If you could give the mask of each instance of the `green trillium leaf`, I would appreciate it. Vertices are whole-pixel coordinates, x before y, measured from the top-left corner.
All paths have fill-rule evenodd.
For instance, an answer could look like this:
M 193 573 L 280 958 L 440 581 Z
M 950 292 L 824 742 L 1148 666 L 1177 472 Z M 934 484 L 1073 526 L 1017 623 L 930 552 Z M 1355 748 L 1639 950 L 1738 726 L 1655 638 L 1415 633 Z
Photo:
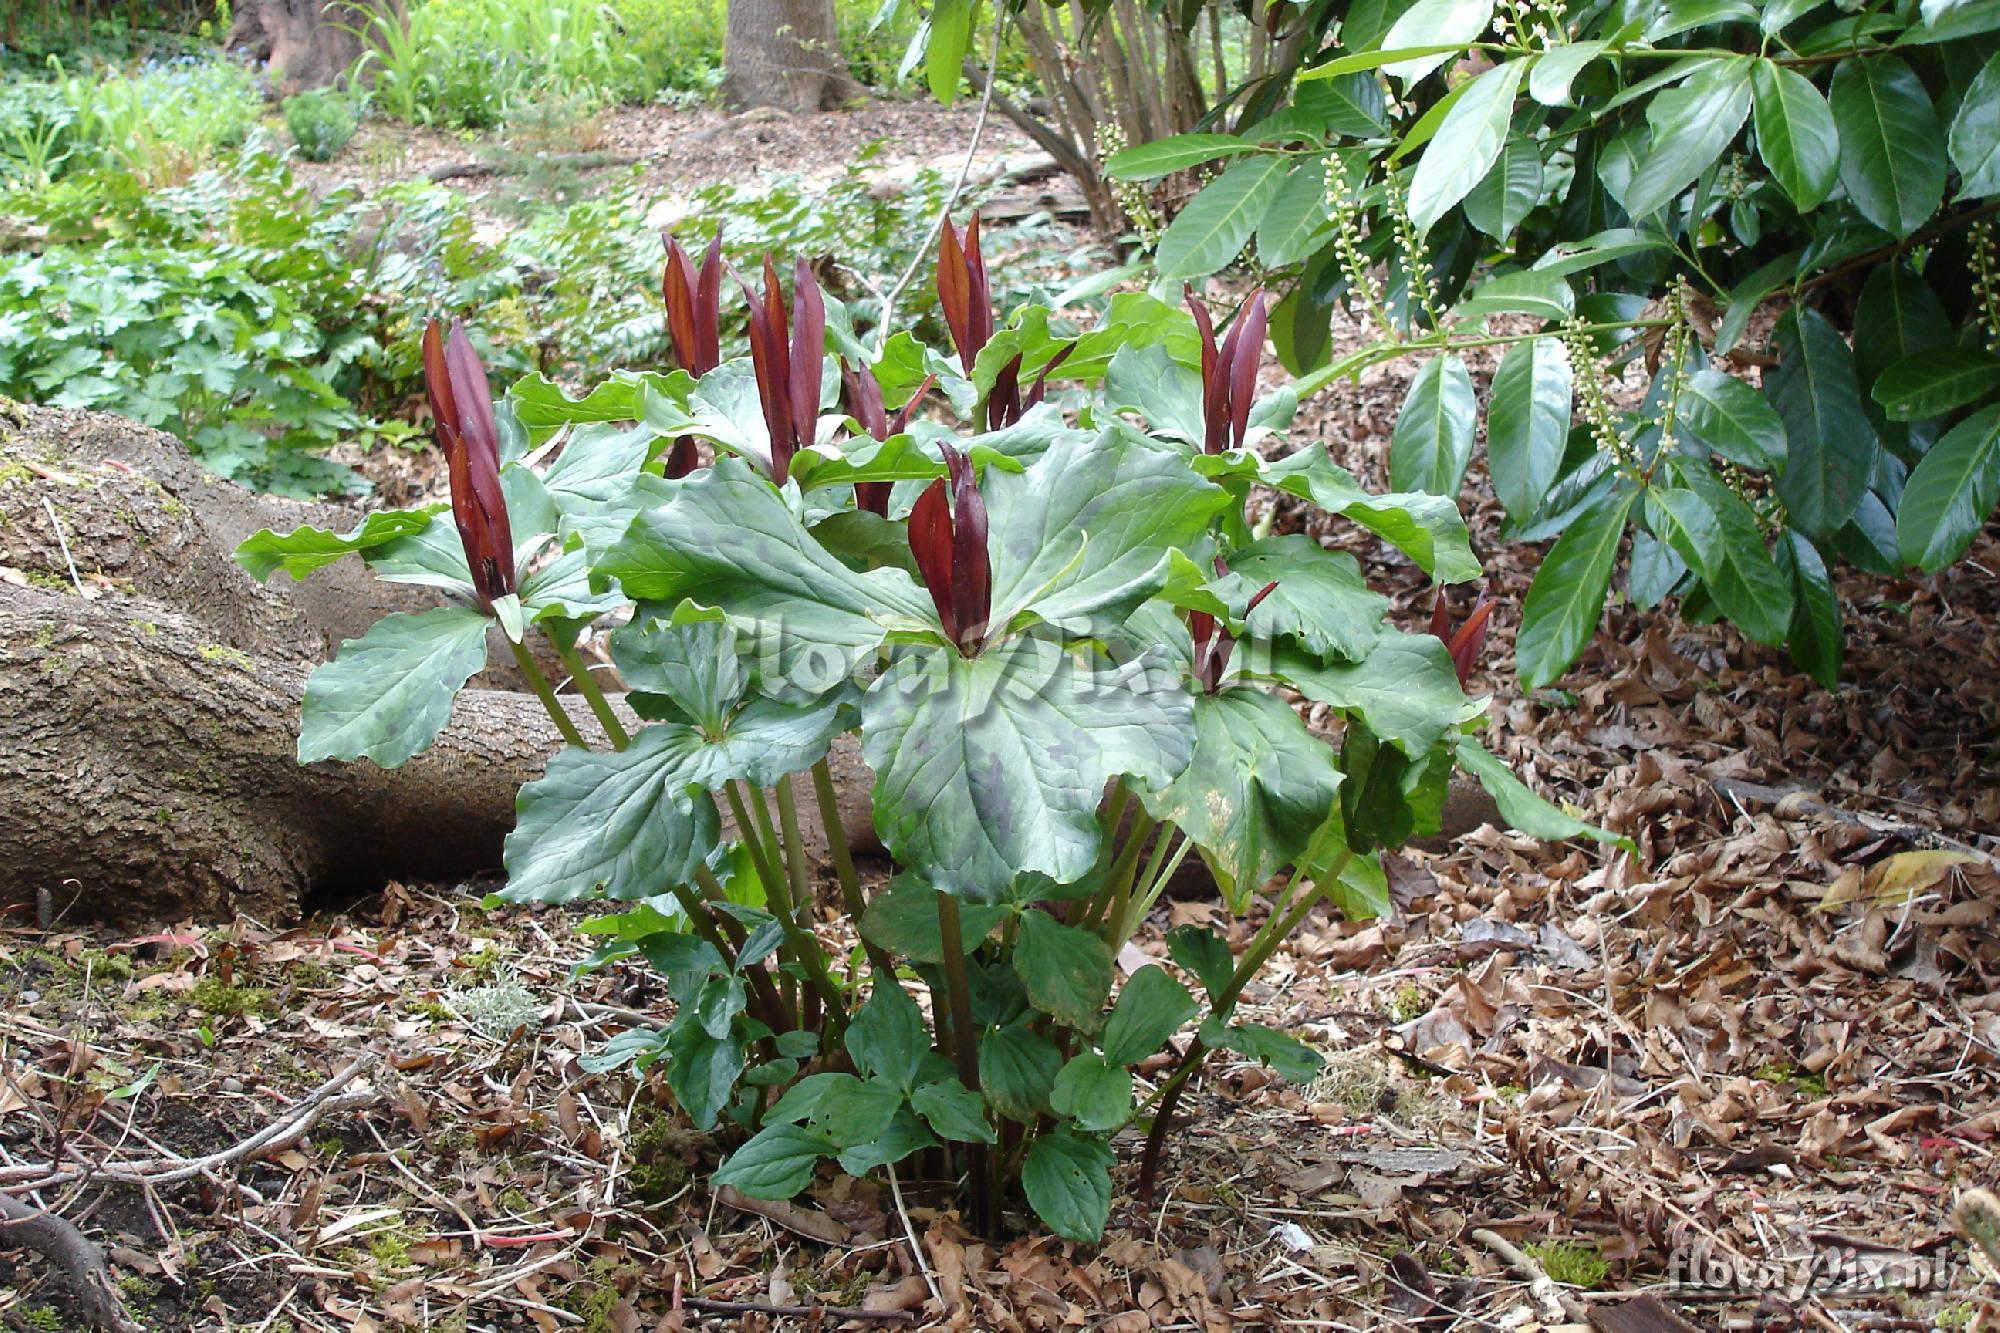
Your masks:
M 1023 1166 L 1023 1184 L 1034 1213 L 1057 1234 L 1084 1244 L 1100 1241 L 1110 1207 L 1113 1154 L 1108 1145 L 1096 1139 L 1082 1137 L 1065 1128 L 1038 1137 L 1029 1148 Z
M 1169 782 L 1185 767 L 1192 749 L 1192 700 L 1156 651 L 1117 668 L 1096 654 L 1074 654 L 1043 640 L 1020 638 L 994 644 L 979 658 L 967 659 L 950 649 L 916 648 L 908 651 L 871 686 L 862 704 L 862 754 L 875 773 L 874 810 L 884 844 L 901 863 L 917 870 L 938 888 L 979 901 L 1002 901 L 1021 872 L 1037 871 L 1062 884 L 1078 879 L 1095 865 L 1102 836 L 1096 814 L 1106 781 L 1122 773 L 1149 787 Z
M 1197 698 L 1195 712 L 1196 737 L 1193 757 L 1181 775 L 1162 792 L 1141 794 L 1148 814 L 1160 822 L 1178 825 L 1200 850 L 1232 911 L 1242 911 L 1257 888 L 1303 851 L 1335 802 L 1341 777 L 1327 743 L 1309 734 L 1294 708 L 1262 688 L 1236 688 Z
M 461 607 L 442 607 L 416 614 L 395 613 L 384 617 L 359 639 L 344 642 L 334 660 L 317 667 L 306 681 L 297 758 L 303 764 L 326 759 L 370 759 L 384 768 L 395 768 L 428 747 L 449 720 L 452 704 L 465 681 L 485 667 L 489 618 L 479 611 Z

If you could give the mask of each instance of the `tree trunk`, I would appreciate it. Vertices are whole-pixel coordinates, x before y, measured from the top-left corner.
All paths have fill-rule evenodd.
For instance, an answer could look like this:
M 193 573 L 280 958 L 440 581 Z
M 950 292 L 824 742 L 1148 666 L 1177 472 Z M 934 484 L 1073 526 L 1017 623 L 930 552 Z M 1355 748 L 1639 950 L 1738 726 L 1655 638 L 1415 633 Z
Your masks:
M 280 95 L 330 86 L 349 72 L 368 46 L 361 37 L 378 13 L 399 24 L 403 19 L 403 0 L 243 0 L 237 8 L 227 44 L 233 49 L 243 49 L 263 63 Z
M 770 107 L 793 114 L 836 109 L 866 94 L 848 72 L 840 51 L 832 0 L 728 0 L 723 99 L 733 108 Z
M 360 511 L 257 497 L 205 474 L 171 437 L 113 416 L 23 407 L 0 400 L 0 905 L 31 905 L 44 916 L 159 920 L 249 912 L 274 922 L 291 919 L 314 893 L 367 891 L 391 878 L 451 878 L 496 871 L 519 785 L 537 776 L 559 739 L 535 698 L 512 690 L 512 666 L 475 677 L 435 748 L 393 772 L 364 763 L 296 763 L 300 694 L 310 669 L 389 610 L 422 610 L 437 594 L 373 581 L 356 561 L 341 562 L 296 585 L 281 575 L 260 586 L 230 559 L 236 543 L 260 527 L 352 527 Z M 867 798 L 871 778 L 854 745 L 842 743 L 831 760 L 850 842 L 863 851 L 875 846 Z M 826 843 L 811 805 L 800 810 L 806 844 L 817 855 Z M 601 736 L 585 709 L 567 701 L 586 738 Z

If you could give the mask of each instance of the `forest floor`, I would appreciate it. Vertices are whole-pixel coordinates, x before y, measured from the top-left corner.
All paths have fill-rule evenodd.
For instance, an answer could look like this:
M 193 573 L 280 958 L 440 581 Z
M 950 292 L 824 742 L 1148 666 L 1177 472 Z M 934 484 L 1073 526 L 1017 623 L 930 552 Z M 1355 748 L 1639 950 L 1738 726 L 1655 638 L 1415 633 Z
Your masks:
M 1990 529 L 1953 570 L 1917 581 L 1846 574 L 1847 672 L 1831 694 L 1734 630 L 1616 604 L 1562 688 L 1522 695 L 1512 671 L 1512 634 L 1539 552 L 1497 540 L 1499 510 L 1476 468 L 1466 505 L 1500 610 L 1475 689 L 1491 693 L 1489 743 L 1534 785 L 1637 841 L 1638 857 L 1485 830 L 1393 863 L 1394 915 L 1374 922 L 1311 921 L 1246 997 L 1252 1019 L 1288 1028 L 1326 1053 L 1328 1071 L 1309 1088 L 1287 1085 L 1256 1064 L 1213 1064 L 1188 1099 L 1157 1201 L 1129 1202 L 1139 1141 L 1120 1137 L 1120 1203 L 1102 1247 L 1080 1247 L 1031 1232 L 977 1240 L 925 1189 L 826 1177 L 797 1206 L 730 1207 L 704 1186 L 725 1145 L 678 1123 L 657 1081 L 583 1073 L 577 1058 L 662 1002 L 655 979 L 620 965 L 573 980 L 576 914 L 479 907 L 486 885 L 404 885 L 285 930 L 246 920 L 140 936 L 80 928 L 0 930 L 0 1189 L 66 1175 L 34 1196 L 103 1242 L 128 1304 L 154 1329 L 242 1330 L 832 1328 L 839 1316 L 701 1311 L 699 1302 L 869 1311 L 868 1327 L 1136 1330 L 1239 1328 L 1957 1328 L 1995 1317 L 1995 1287 L 1955 1237 L 1948 1217 L 1960 1189 L 2000 1185 L 2000 931 L 2000 843 L 2000 534 Z M 1366 483 L 1380 486 L 1390 427 L 1412 366 L 1390 365 L 1308 401 L 1292 438 L 1325 438 Z M 46 1263 L 10 1257 L 0 1238 L 0 1318 L 25 1328 L 73 1328 L 73 1307 Z M 1430 595 L 1420 573 L 1361 531 L 1323 533 L 1357 554 L 1406 627 L 1426 623 Z M 1164 959 L 1163 930 L 1194 919 L 1249 933 L 1202 901 L 1167 904 L 1135 941 L 1148 960 Z M 106 1183 L 121 1168 L 145 1176 L 210 1153 L 214 1161 L 174 1183 Z M 240 1153 L 260 1129 L 303 1123 L 304 1132 Z M 319 1102 L 314 1091 L 359 1060 L 361 1073 Z M 1533 1283 L 1510 1247 L 1560 1286 Z M 1321 526 L 1287 510 L 1279 528 Z

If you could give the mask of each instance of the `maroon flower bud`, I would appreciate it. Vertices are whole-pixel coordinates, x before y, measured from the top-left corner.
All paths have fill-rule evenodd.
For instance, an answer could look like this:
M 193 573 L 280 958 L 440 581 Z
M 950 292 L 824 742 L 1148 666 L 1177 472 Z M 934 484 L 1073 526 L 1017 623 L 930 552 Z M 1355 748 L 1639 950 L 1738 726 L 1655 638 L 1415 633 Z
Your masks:
M 868 435 L 882 442 L 905 430 L 912 414 L 934 381 L 934 376 L 927 376 L 917 390 L 892 418 L 886 412 L 879 383 L 868 366 L 850 370 L 843 360 L 840 365 L 846 409 Z M 860 482 L 855 485 L 856 507 L 886 517 L 893 482 Z
M 672 236 L 663 236 L 667 256 L 662 285 L 671 342 L 679 367 L 698 378 L 719 365 L 719 300 L 722 269 L 720 234 L 710 243 L 698 274 L 687 253 Z
M 775 264 L 767 257 L 764 264 L 764 293 L 761 302 L 738 275 L 750 305 L 749 342 L 771 449 L 771 478 L 781 485 L 789 474 L 790 462 L 800 448 L 812 444 L 820 403 L 820 382 L 824 363 L 825 321 L 824 302 L 816 279 L 803 258 L 796 263 L 790 334 Z
M 431 320 L 421 342 L 427 389 L 437 439 L 446 456 L 454 522 L 460 535 L 475 591 L 482 608 L 490 611 L 494 600 L 516 591 L 513 541 L 500 478 L 499 436 L 487 376 L 461 321 L 454 319 L 447 339 L 438 321 Z
M 947 636 L 969 657 L 977 653 L 984 639 L 991 608 L 991 575 L 986 508 L 969 457 L 948 443 L 940 443 L 950 475 L 933 482 L 920 497 L 910 516 L 909 537 L 912 552 Z
M 1268 327 L 1268 316 L 1261 289 L 1251 292 L 1218 349 L 1210 314 L 1187 286 L 1183 294 L 1201 337 L 1204 452 L 1217 455 L 1228 448 L 1244 448 L 1251 410 L 1254 403 L 1257 372 Z
M 1441 587 L 1436 595 L 1429 631 L 1446 644 L 1462 688 L 1467 683 L 1482 653 L 1487 636 L 1491 614 L 1498 605 L 1498 601 L 1482 591 L 1471 612 L 1454 631 L 1445 592 Z
M 993 335 L 994 324 L 989 283 L 979 245 L 979 215 L 975 209 L 961 238 L 948 217 L 943 220 L 936 281 L 940 305 L 958 352 L 964 374 L 970 377 L 978 354 Z
M 719 298 L 722 267 L 720 234 L 710 243 L 698 274 L 686 252 L 672 236 L 662 236 L 668 255 L 661 282 L 674 356 L 681 369 L 698 378 L 719 365 Z M 700 463 L 696 440 L 688 435 L 674 441 L 664 469 L 669 478 L 686 476 Z
M 1232 653 L 1235 639 L 1226 626 L 1209 613 L 1195 610 L 1190 612 L 1189 626 L 1194 649 L 1194 673 L 1204 692 L 1213 694 L 1218 688 Z M 1279 585 L 1272 581 L 1253 594 L 1246 605 L 1243 616 L 1246 622 L 1251 612 Z M 1218 575 L 1226 575 L 1229 571 L 1219 556 L 1215 562 Z

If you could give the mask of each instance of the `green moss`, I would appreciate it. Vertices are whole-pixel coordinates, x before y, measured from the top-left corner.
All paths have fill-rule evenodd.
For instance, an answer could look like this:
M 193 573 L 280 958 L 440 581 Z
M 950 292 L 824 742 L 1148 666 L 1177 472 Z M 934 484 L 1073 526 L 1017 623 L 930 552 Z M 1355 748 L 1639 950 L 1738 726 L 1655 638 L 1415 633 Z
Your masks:
M 1536 1260 L 1552 1281 L 1587 1290 L 1598 1288 L 1608 1274 L 1610 1266 L 1596 1246 L 1570 1240 L 1531 1243 L 1524 1246 L 1524 1251 Z
M 658 1111 L 641 1108 L 635 1115 L 630 1148 L 633 1160 L 627 1170 L 627 1182 L 635 1197 L 648 1204 L 661 1205 L 677 1195 L 688 1185 L 691 1170 L 684 1151 L 689 1145 L 689 1133 L 668 1116 Z
M 409 1238 L 400 1227 L 384 1229 L 368 1238 L 368 1252 L 377 1264 L 387 1269 L 398 1270 L 411 1266 L 413 1262 Z
M 253 664 L 248 654 L 239 649 L 224 645 L 203 643 L 197 646 L 198 654 L 206 661 L 213 663 L 224 662 L 243 670 L 250 670 Z
M 40 1333 L 66 1333 L 67 1324 L 63 1318 L 53 1307 L 40 1306 L 24 1311 L 20 1316 L 25 1327 L 36 1330 Z
M 215 976 L 204 976 L 187 994 L 188 1003 L 194 1009 L 214 1017 L 233 1017 L 267 1014 L 272 1008 L 271 992 L 262 988 L 226 984 Z
M 1422 989 L 1415 981 L 1405 984 L 1396 994 L 1390 1004 L 1390 1014 L 1397 1023 L 1405 1023 L 1415 1020 L 1428 1011 L 1429 1005 Z

